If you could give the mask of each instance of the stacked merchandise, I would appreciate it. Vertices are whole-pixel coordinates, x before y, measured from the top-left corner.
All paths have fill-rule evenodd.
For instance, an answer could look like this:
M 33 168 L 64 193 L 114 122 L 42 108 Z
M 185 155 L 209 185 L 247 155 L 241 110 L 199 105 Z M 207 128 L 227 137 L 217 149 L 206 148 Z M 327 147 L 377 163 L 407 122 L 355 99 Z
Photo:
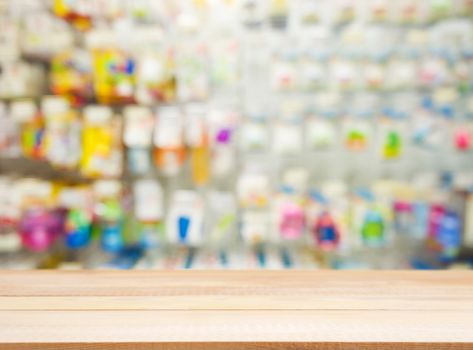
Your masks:
M 468 0 L 406 0 L 393 2 L 381 0 L 285 0 L 75 1 L 2 1 L 0 7 L 0 264 L 5 267 L 224 268 L 441 268 L 458 265 L 473 247 L 473 3 Z

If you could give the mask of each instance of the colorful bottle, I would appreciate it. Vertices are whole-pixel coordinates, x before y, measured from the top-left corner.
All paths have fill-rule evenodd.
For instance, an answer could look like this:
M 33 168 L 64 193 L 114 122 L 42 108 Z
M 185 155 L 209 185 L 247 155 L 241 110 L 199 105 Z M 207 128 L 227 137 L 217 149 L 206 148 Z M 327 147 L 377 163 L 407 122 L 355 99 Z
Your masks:
M 381 212 L 377 208 L 372 208 L 367 211 L 364 217 L 364 221 L 361 229 L 361 233 L 364 244 L 368 246 L 377 247 L 383 245 L 385 242 L 385 231 L 386 229 L 385 225 L 385 221 Z
M 163 47 L 155 51 L 147 52 L 139 56 L 137 69 L 135 99 L 141 104 L 149 105 L 157 102 L 172 103 L 176 101 L 177 97 L 176 57 L 174 48 Z
M 19 157 L 21 154 L 20 135 L 20 125 L 18 121 L 14 119 L 14 114 L 10 113 L 11 107 L 7 108 L 6 104 L 0 102 L 0 156 L 7 157 Z M 11 106 L 15 106 L 13 102 Z
M 63 231 L 64 219 L 64 212 L 59 210 L 53 210 L 53 191 L 52 184 L 44 181 L 34 180 L 23 180 L 17 189 L 20 193 L 22 200 L 22 213 L 18 230 L 24 247 L 31 251 L 40 252 L 46 251 L 56 240 Z
M 120 182 L 113 180 L 98 180 L 93 184 L 95 200 L 95 204 L 94 215 L 99 229 L 101 246 L 104 251 L 108 253 L 116 253 L 123 249 L 125 244 L 123 231 L 124 213 L 121 201 L 122 189 Z
M 276 217 L 277 215 L 277 226 L 275 229 L 279 232 L 282 239 L 289 240 L 294 240 L 299 238 L 304 234 L 305 228 L 305 215 L 303 197 L 301 193 L 296 192 L 296 189 L 287 185 L 282 188 L 280 193 L 276 195 L 273 202 L 277 210 Z M 288 174 L 285 180 L 290 180 Z
M 204 218 L 204 203 L 198 193 L 194 191 L 183 190 L 179 190 L 174 193 L 167 217 L 167 223 L 166 227 L 168 242 L 175 244 L 182 244 L 192 246 L 202 243 L 204 231 L 203 232 Z
M 76 167 L 79 163 L 81 155 L 81 125 L 77 113 L 71 109 L 67 100 L 62 97 L 49 96 L 42 99 L 42 113 L 45 119 L 45 158 L 54 166 L 63 169 L 71 169 Z
M 234 193 L 225 191 L 212 191 L 206 199 L 209 206 L 208 224 L 210 229 L 208 238 L 209 238 L 208 244 L 223 249 L 228 247 L 235 242 L 236 238 L 237 222 L 237 202 Z
M 232 176 L 235 170 L 236 164 L 235 133 L 235 129 L 239 121 L 239 115 L 234 109 L 228 107 L 224 108 L 216 108 L 209 111 L 209 116 L 208 125 L 211 139 L 210 140 L 211 163 L 210 164 L 211 175 L 213 179 L 225 179 Z
M 163 202 L 163 191 L 161 186 L 158 181 L 150 179 L 141 179 L 134 182 L 133 187 L 134 209 L 134 214 L 135 218 L 138 223 L 139 237 L 139 241 L 140 245 L 147 249 L 156 247 L 160 244 L 159 239 L 160 227 L 162 223 L 164 215 Z
M 194 184 L 198 186 L 205 185 L 209 180 L 210 151 L 209 146 L 209 131 L 205 120 L 206 116 L 206 110 L 204 106 L 198 105 L 192 105 L 187 108 L 186 113 L 187 125 L 186 130 L 186 142 L 190 149 L 190 155 L 192 178 Z
M 21 145 L 23 156 L 32 159 L 44 159 L 45 153 L 44 130 L 44 120 L 42 115 L 38 111 L 36 106 L 32 100 L 23 100 L 14 102 L 11 106 L 11 117 L 20 125 Z
M 462 221 L 459 215 L 455 212 L 451 210 L 447 210 L 444 215 L 439 226 L 436 239 L 441 247 L 441 258 L 452 260 L 457 255 L 462 242 Z
M 186 155 L 184 144 L 183 122 L 181 114 L 178 108 L 179 107 L 171 106 L 157 108 L 154 138 L 154 160 L 156 165 L 164 176 L 174 176 L 178 174 L 183 165 Z
M 92 51 L 93 57 L 94 90 L 99 102 L 104 104 L 123 103 L 129 103 L 133 101 L 134 96 L 135 74 L 136 64 L 132 57 L 127 53 L 121 50 L 114 48 L 97 48 Z
M 127 147 L 127 158 L 128 168 L 133 175 L 141 175 L 150 172 L 152 168 L 151 163 L 151 155 L 152 139 L 154 127 L 154 119 L 152 113 L 148 108 L 140 106 L 127 106 L 124 110 L 125 125 L 123 137 L 125 146 Z
M 93 211 L 93 194 L 91 188 L 88 186 L 67 186 L 60 190 L 58 201 L 59 205 L 67 210 L 65 221 L 64 230 L 65 244 L 69 249 L 76 250 L 81 249 L 88 246 L 92 237 Z
M 394 223 L 396 232 L 401 234 L 408 235 L 412 232 L 414 224 L 413 209 L 412 204 L 406 201 L 398 200 L 393 203 L 393 208 L 395 215 Z
M 366 122 L 360 121 L 349 121 L 346 123 L 345 136 L 345 144 L 347 149 L 351 151 L 364 151 L 368 147 L 369 127 Z
M 82 135 L 82 154 L 80 164 L 80 169 L 82 174 L 87 177 L 116 177 L 122 174 L 122 169 L 121 128 L 121 120 L 114 117 L 110 108 L 105 106 L 98 106 L 88 105 L 84 111 L 84 123 Z
M 50 87 L 52 92 L 56 95 L 60 95 L 66 97 L 72 105 L 76 107 L 84 104 L 93 96 L 92 73 L 92 67 L 91 56 L 89 52 L 81 50 L 67 50 L 57 54 L 52 58 L 50 76 Z
M 339 245 L 340 237 L 340 233 L 334 220 L 331 214 L 325 209 L 319 216 L 313 228 L 313 233 L 315 237 L 318 247 L 325 251 L 330 251 L 335 249 Z

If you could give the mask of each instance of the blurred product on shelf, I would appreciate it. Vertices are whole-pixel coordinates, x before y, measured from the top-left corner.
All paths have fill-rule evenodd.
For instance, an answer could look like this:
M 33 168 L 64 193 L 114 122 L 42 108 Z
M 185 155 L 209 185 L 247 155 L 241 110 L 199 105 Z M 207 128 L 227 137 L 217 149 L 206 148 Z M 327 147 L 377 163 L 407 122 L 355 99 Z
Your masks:
M 179 0 L 175 1 L 129 0 L 72 1 L 0 0 L 0 267 L 89 268 L 449 268 L 461 261 L 473 265 L 473 4 L 472 0 L 270 0 Z
M 195 190 L 176 190 L 166 207 L 161 184 L 155 179 L 138 179 L 125 188 L 118 180 L 101 180 L 75 185 L 30 178 L 0 177 L 0 203 L 2 211 L 0 241 L 1 252 L 5 254 L 25 250 L 34 252 L 39 260 L 51 254 L 87 267 L 100 267 L 103 262 L 134 247 L 133 254 L 140 250 L 140 256 L 149 262 L 157 261 L 156 252 L 179 250 L 192 254 L 203 251 L 218 256 L 249 249 L 261 255 L 271 249 L 286 254 L 286 250 L 312 252 L 313 264 L 335 267 L 339 264 L 397 268 L 413 266 L 421 262 L 427 267 L 447 266 L 454 262 L 463 246 L 471 247 L 471 209 L 473 194 L 460 187 L 445 187 L 441 180 L 433 187 L 419 187 L 412 183 L 396 181 L 376 181 L 371 188 L 348 188 L 344 182 L 326 182 L 318 189 L 298 190 L 287 185 L 279 189 L 268 187 L 267 176 L 249 174 L 239 182 L 239 206 L 231 192 L 211 192 L 204 198 Z M 99 265 L 89 255 L 103 256 Z M 77 254 L 85 249 L 89 254 Z

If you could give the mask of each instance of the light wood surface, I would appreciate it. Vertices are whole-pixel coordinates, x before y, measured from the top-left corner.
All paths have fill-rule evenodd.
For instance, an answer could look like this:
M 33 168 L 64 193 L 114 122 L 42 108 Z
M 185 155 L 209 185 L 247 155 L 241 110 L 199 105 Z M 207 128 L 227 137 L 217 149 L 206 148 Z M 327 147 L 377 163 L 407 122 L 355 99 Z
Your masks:
M 0 349 L 124 349 L 405 349 L 473 349 L 473 272 L 459 271 L 169 271 L 0 271 Z

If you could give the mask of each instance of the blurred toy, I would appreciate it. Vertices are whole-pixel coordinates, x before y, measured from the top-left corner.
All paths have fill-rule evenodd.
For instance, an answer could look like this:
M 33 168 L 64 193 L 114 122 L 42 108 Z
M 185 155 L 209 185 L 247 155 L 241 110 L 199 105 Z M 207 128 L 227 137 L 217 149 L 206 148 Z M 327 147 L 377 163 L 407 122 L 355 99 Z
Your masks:
M 119 176 L 122 172 L 122 162 L 121 139 L 120 135 L 121 131 L 121 122 L 118 118 L 114 118 L 110 108 L 103 106 L 94 106 L 90 105 L 84 111 L 84 117 L 85 117 L 82 135 L 82 155 L 80 163 L 81 172 L 86 176 L 91 177 L 114 177 Z
M 58 201 L 60 206 L 67 210 L 64 227 L 65 244 L 69 249 L 76 250 L 88 246 L 92 237 L 93 213 L 93 194 L 89 186 L 66 186 L 61 189 L 58 196 Z
M 59 209 L 53 209 L 52 205 L 53 201 L 53 191 L 52 184 L 44 181 L 32 180 L 26 180 L 18 184 L 17 190 L 21 199 L 21 208 L 22 212 L 18 230 L 24 247 L 32 251 L 42 252 L 49 249 L 63 231 L 64 223 L 64 211 Z
M 92 57 L 88 52 L 77 50 L 72 51 L 66 51 L 58 54 L 51 60 L 50 83 L 51 90 L 54 94 L 67 96 L 73 106 L 79 106 L 91 99 L 93 94 L 92 75 Z
M 123 103 L 128 103 L 132 102 L 134 98 L 135 72 L 136 65 L 134 60 L 128 54 L 121 50 L 115 49 L 94 49 L 93 54 L 94 91 L 99 102 L 104 104 Z
M 313 233 L 315 236 L 318 246 L 323 250 L 334 250 L 338 246 L 340 238 L 340 234 L 335 222 L 332 217 L 328 211 L 324 210 L 320 215 L 317 220 L 313 229 Z

